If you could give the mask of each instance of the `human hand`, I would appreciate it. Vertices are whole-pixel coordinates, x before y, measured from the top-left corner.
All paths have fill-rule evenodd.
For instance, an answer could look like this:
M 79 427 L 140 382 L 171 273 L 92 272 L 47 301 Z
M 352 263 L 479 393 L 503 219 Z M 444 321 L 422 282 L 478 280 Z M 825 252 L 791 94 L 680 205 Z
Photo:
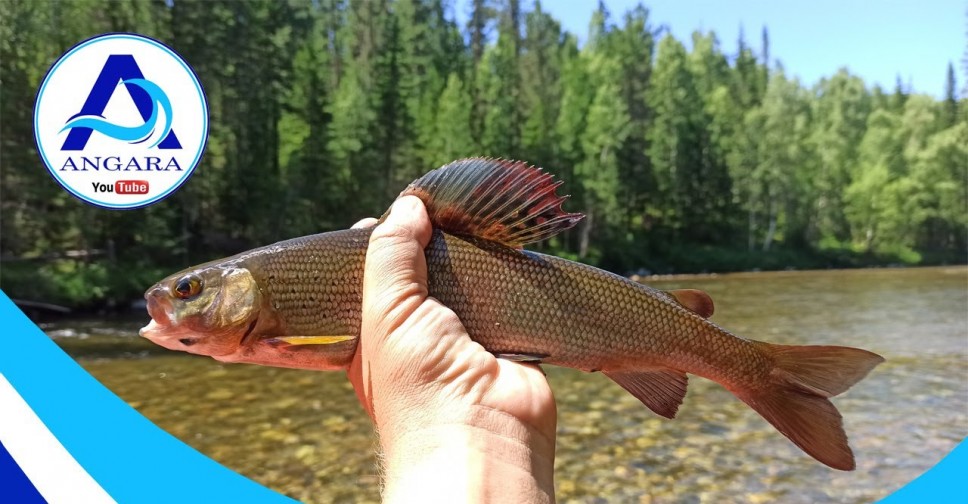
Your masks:
M 431 239 L 432 227 L 421 200 L 410 195 L 396 200 L 386 221 L 374 229 L 368 249 L 364 276 L 362 336 L 348 374 L 361 403 L 376 424 L 384 459 L 386 475 L 384 496 L 385 500 L 458 501 L 461 495 L 472 501 L 495 500 L 521 502 L 553 501 L 553 471 L 556 419 L 555 401 L 543 372 L 535 365 L 518 363 L 496 358 L 472 339 L 454 312 L 427 294 L 427 263 L 423 251 Z M 364 219 L 356 227 L 372 225 L 376 221 Z

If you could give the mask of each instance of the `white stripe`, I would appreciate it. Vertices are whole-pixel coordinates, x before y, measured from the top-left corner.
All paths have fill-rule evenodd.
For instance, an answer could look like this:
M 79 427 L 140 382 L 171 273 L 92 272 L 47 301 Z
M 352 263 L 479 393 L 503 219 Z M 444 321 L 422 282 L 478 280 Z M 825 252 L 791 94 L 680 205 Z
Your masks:
M 0 376 L 0 441 L 43 497 L 51 504 L 68 503 L 116 503 L 80 465 L 57 439 L 1 373 Z

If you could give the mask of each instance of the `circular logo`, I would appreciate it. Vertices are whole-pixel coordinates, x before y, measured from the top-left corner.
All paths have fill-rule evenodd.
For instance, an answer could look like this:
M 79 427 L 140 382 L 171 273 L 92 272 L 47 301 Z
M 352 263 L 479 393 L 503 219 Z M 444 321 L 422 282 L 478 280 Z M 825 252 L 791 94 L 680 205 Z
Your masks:
M 41 158 L 54 179 L 70 193 L 84 201 L 103 208 L 128 209 L 146 206 L 159 201 L 172 193 L 188 179 L 199 162 L 208 137 L 208 104 L 196 74 L 181 57 L 163 43 L 138 34 L 116 33 L 97 36 L 77 44 L 55 62 L 42 82 L 38 92 L 34 113 L 34 135 Z

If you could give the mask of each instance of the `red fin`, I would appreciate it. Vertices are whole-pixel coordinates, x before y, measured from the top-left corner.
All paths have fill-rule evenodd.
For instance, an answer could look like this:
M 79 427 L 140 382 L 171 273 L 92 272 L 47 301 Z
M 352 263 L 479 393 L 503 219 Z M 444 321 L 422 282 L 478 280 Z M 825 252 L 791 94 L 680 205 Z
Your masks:
M 665 291 L 670 295 L 676 299 L 682 306 L 704 318 L 708 318 L 714 314 L 714 305 L 712 299 L 706 292 L 695 289 L 681 289 L 677 290 Z
M 835 469 L 849 471 L 855 468 L 854 456 L 848 444 L 841 417 L 834 405 L 826 398 L 795 388 L 774 387 L 750 392 L 735 393 L 736 395 L 768 421 L 778 430 L 800 448 L 815 459 Z
M 400 195 L 415 195 L 423 201 L 434 226 L 452 234 L 478 237 L 516 247 L 546 239 L 574 226 L 584 215 L 564 212 L 560 207 L 566 197 L 558 196 L 555 190 L 560 184 L 551 175 L 520 161 L 499 160 L 480 158 L 471 158 L 455 161 L 432 171 L 410 184 Z
M 687 386 L 687 377 L 685 373 L 674 369 L 663 368 L 645 371 L 603 371 L 603 373 L 633 395 L 654 412 L 666 418 L 674 418 L 686 392 Z
M 841 393 L 868 374 L 883 358 L 868 351 L 845 347 L 819 346 L 791 346 L 754 342 L 764 353 L 773 357 L 775 366 L 770 376 L 770 382 L 753 390 L 733 390 L 737 396 L 755 410 L 795 444 L 817 460 L 833 468 L 847 471 L 855 469 L 854 456 L 848 444 L 839 412 L 827 398 Z
M 787 381 L 798 385 L 818 395 L 830 397 L 840 394 L 862 379 L 877 365 L 884 362 L 884 358 L 874 353 L 856 348 L 836 346 L 804 346 L 780 345 L 754 341 L 755 345 L 774 360 L 775 366 L 772 374 Z

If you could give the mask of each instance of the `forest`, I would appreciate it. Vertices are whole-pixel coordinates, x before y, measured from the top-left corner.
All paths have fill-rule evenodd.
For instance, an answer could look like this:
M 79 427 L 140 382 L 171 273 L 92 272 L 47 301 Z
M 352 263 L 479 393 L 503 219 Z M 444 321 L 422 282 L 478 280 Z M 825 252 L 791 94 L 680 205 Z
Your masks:
M 0 4 L 0 259 L 0 286 L 10 297 L 80 306 L 107 306 L 136 299 L 154 280 L 190 265 L 296 236 L 344 228 L 363 217 L 380 215 L 411 179 L 459 157 L 486 156 L 526 160 L 562 178 L 567 210 L 586 213 L 582 224 L 537 249 L 628 274 L 965 263 L 968 242 L 968 94 L 949 63 L 944 97 L 913 93 L 900 79 L 894 89 L 882 89 L 843 69 L 814 83 L 801 83 L 770 54 L 767 27 L 750 40 L 720 41 L 714 32 L 695 31 L 685 44 L 652 18 L 646 5 L 615 14 L 600 4 L 580 40 L 543 9 L 541 0 L 286 0 L 212 1 L 178 0 L 57 1 L 3 0 Z M 103 32 L 137 32 L 167 43 L 193 66 L 208 96 L 211 120 L 207 151 L 191 179 L 170 198 L 144 209 L 114 212 L 86 205 L 62 190 L 43 167 L 33 141 L 32 112 L 38 85 L 56 58 L 75 43 Z

